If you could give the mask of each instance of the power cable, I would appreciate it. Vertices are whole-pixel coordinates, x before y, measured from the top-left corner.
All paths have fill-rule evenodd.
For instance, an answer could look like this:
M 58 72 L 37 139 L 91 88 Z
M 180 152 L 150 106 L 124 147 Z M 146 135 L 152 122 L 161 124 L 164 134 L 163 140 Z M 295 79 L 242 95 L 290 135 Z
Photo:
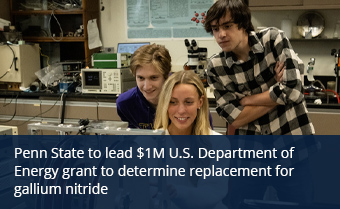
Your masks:
M 54 41 L 59 42 L 62 40 L 63 40 L 63 31 L 59 22 L 54 13 L 54 11 L 53 9 L 49 20 L 49 30 L 50 36 Z M 53 16 L 59 26 L 61 38 L 59 39 L 55 39 L 52 34 L 51 29 L 51 22 L 52 16 Z
M 12 93 L 12 97 L 9 103 L 6 103 L 6 98 L 3 99 L 5 99 L 4 103 L 2 107 L 5 107 L 11 104 L 13 100 L 13 95 Z
M 15 53 L 11 46 L 7 43 L 4 45 L 7 45 L 11 50 L 13 54 L 13 57 L 12 62 L 8 70 L 1 76 L 0 75 L 0 79 L 1 79 L 9 73 L 9 72 L 12 68 L 13 64 L 14 64 L 16 72 L 17 71 L 19 70 L 16 68 L 16 64 L 15 64 L 17 57 L 16 59 Z
M 13 54 L 13 59 L 11 65 L 9 69 L 11 69 L 14 63 L 15 69 L 17 72 L 18 70 L 18 68 L 17 70 L 15 62 L 17 58 L 15 55 L 15 53 L 13 49 L 10 45 L 9 43 L 5 44 L 10 48 Z
M 26 121 L 17 125 L 18 126 L 24 125 L 26 123 L 34 119 L 39 116 L 41 116 L 46 113 L 50 111 L 51 109 L 52 111 L 52 108 L 56 105 L 59 100 L 59 97 L 52 106 L 53 107 L 51 107 L 47 110 L 44 112 L 42 112 Z
M 96 107 L 97 115 L 97 121 L 99 121 L 99 101 L 97 97 L 98 96 L 95 96 L 97 105 Z
M 15 116 L 16 116 L 17 106 L 17 99 L 19 95 L 19 93 L 18 93 L 15 99 L 15 107 L 13 116 L 8 120 L 4 121 L 0 121 L 0 124 L 6 123 L 12 121 Z

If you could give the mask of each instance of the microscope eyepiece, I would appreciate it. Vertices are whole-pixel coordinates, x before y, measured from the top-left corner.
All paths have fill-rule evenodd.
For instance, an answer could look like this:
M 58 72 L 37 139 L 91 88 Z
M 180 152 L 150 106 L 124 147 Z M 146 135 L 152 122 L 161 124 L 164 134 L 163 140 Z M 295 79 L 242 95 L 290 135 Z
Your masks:
M 194 40 L 192 40 L 191 44 L 194 48 L 195 47 L 197 46 L 197 42 Z
M 188 39 L 183 40 L 185 41 L 185 46 L 188 47 L 190 46 L 190 41 L 189 43 Z

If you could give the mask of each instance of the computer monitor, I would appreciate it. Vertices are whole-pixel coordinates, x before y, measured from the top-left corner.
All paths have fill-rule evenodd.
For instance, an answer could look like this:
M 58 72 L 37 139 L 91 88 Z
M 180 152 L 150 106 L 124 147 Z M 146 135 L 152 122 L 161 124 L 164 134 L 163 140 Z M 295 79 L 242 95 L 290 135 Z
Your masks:
M 128 53 L 132 54 L 140 47 L 144 45 L 150 45 L 150 42 L 140 42 L 136 43 L 118 43 L 117 52 L 118 53 Z

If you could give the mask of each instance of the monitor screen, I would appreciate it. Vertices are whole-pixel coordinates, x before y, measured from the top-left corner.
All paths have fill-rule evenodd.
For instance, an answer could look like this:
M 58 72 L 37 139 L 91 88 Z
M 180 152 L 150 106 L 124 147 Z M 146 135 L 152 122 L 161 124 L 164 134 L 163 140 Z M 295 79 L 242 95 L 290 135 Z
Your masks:
M 98 71 L 95 71 L 91 72 L 84 72 L 84 78 L 85 86 L 100 86 L 100 73 L 102 73 Z
M 148 45 L 151 43 L 149 42 L 140 42 L 138 43 L 118 43 L 117 52 L 118 53 L 129 53 L 133 54 L 138 48 L 144 45 Z

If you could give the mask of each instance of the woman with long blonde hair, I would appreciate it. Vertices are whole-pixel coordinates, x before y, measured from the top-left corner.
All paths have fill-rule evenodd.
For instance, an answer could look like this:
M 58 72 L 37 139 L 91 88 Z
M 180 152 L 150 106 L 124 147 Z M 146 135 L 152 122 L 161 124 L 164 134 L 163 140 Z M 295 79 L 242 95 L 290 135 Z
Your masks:
M 174 73 L 167 79 L 161 91 L 155 117 L 155 129 L 164 129 L 166 135 L 221 135 L 212 130 L 209 121 L 209 108 L 207 96 L 203 84 L 200 79 L 192 70 L 188 71 L 182 71 Z M 201 208 L 226 209 L 226 206 L 221 202 L 227 193 L 228 176 L 223 176 L 219 177 L 215 176 L 205 180 L 201 175 L 194 173 L 183 178 L 180 184 L 178 177 L 176 180 L 171 178 L 167 179 L 167 191 L 174 204 L 180 208 Z M 205 169 L 213 166 L 220 167 L 229 167 L 229 159 L 226 158 L 221 161 L 216 161 L 209 158 L 199 158 L 199 149 L 213 150 L 224 149 L 230 149 L 230 142 L 225 138 L 217 138 L 214 140 L 209 136 L 172 136 L 163 143 L 171 150 L 179 149 L 182 156 L 184 154 L 182 150 L 188 149 L 191 158 L 184 159 L 184 158 L 175 159 L 169 158 L 165 161 L 171 166 L 180 165 L 180 167 L 189 169 L 194 168 Z
M 190 71 L 180 71 L 172 74 L 166 81 L 160 94 L 154 125 L 154 129 L 165 129 L 166 134 L 175 135 L 215 135 L 219 133 L 212 131 L 209 121 L 209 106 L 207 96 L 203 84 L 198 76 L 193 71 L 189 70 Z

